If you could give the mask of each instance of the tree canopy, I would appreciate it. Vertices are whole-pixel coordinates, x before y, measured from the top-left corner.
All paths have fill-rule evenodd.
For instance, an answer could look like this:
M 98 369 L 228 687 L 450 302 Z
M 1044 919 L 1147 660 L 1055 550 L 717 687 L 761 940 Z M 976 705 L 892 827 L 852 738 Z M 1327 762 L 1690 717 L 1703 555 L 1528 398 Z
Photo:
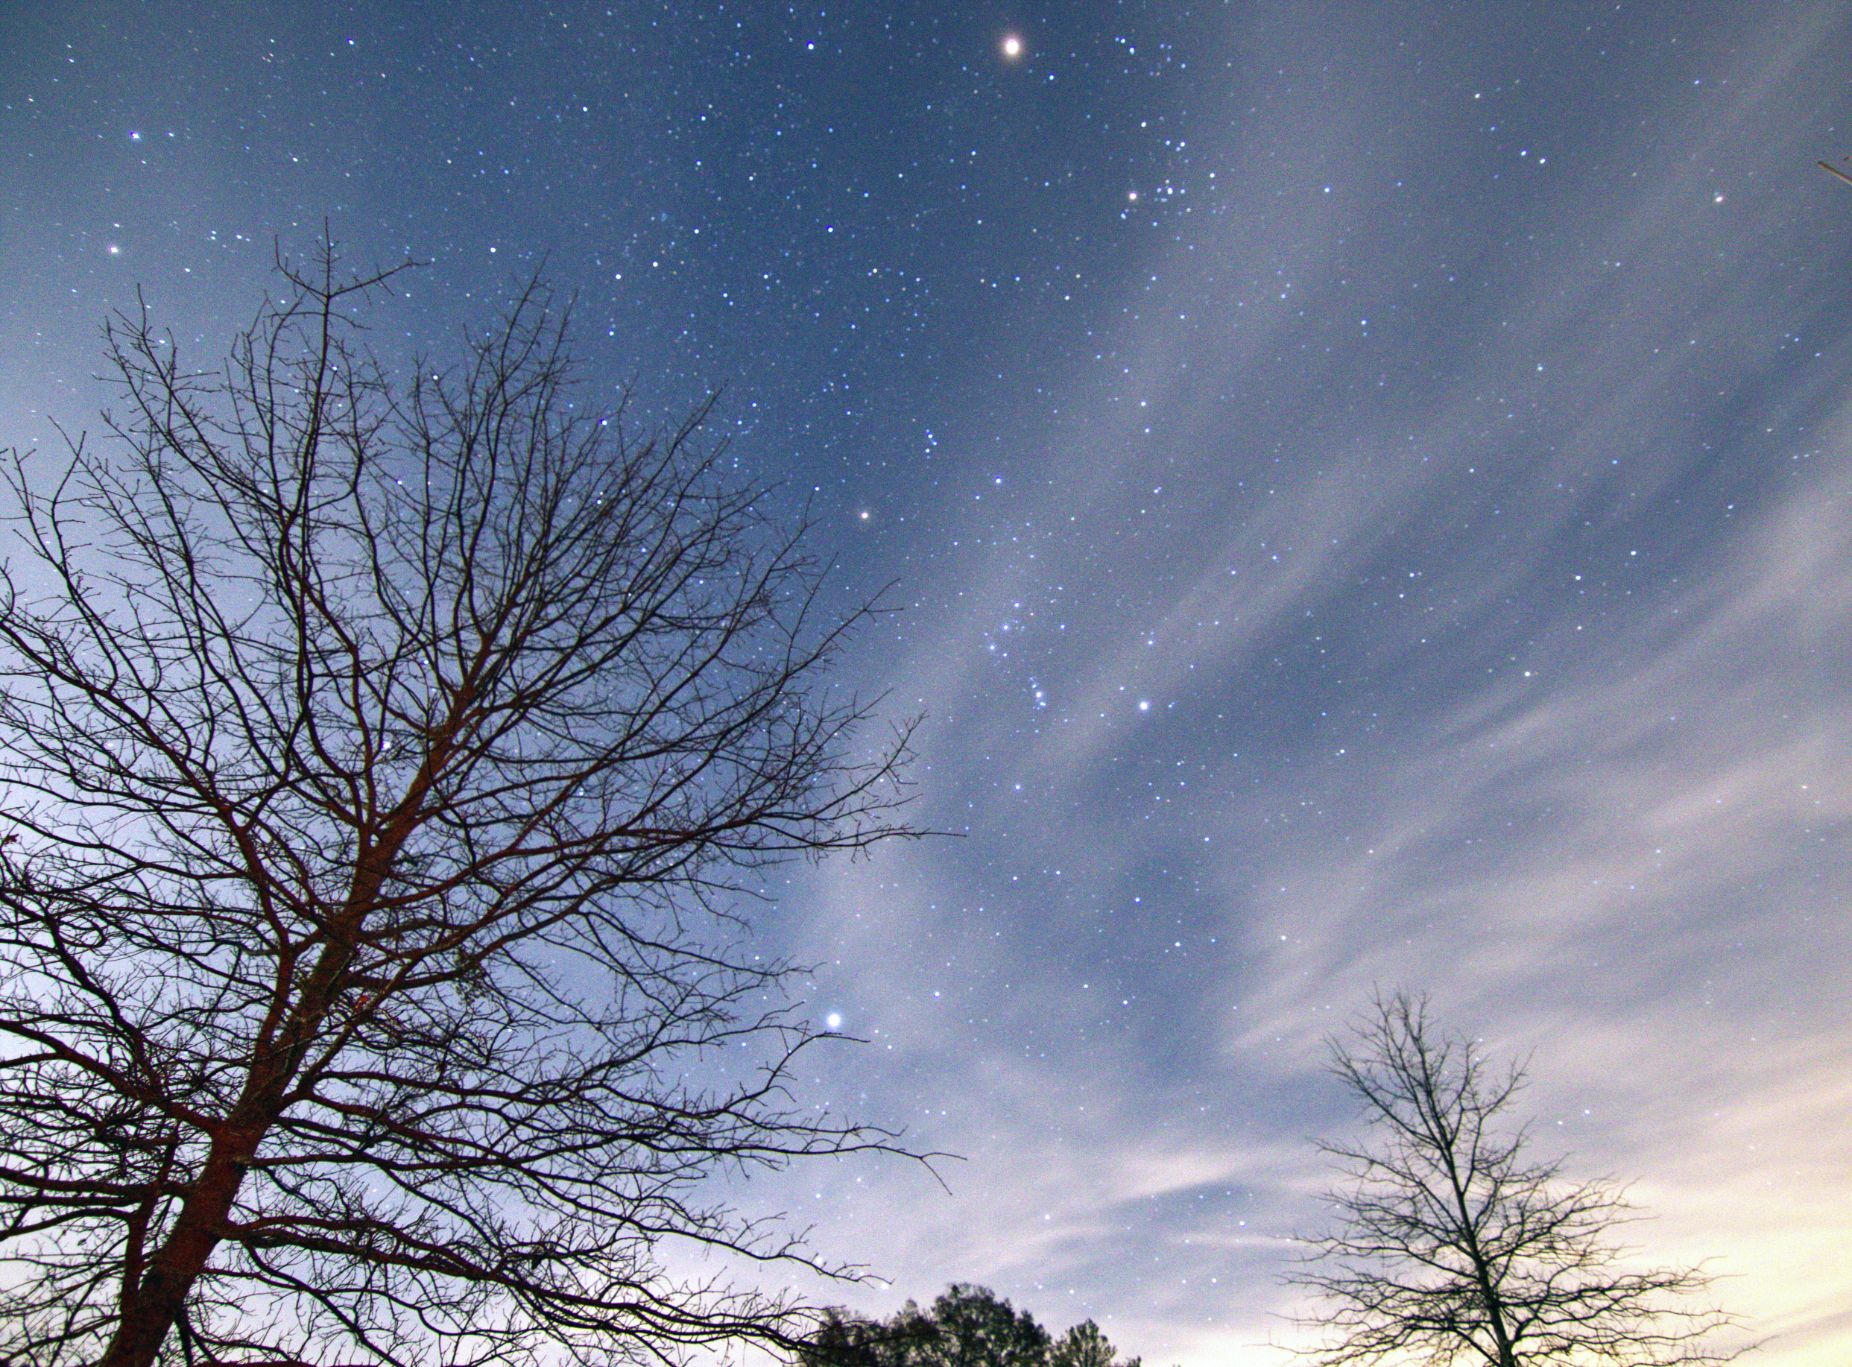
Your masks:
M 565 314 L 537 284 L 456 353 L 393 374 L 358 343 L 354 310 L 393 278 L 339 279 L 331 249 L 234 341 L 225 362 L 193 370 L 143 313 L 115 320 L 106 336 L 121 409 L 56 463 L 18 455 L 9 468 L 11 553 L 0 586 L 0 1261 L 0 1359 L 42 1367 L 212 1362 L 445 1363 L 613 1362 L 743 1339 L 793 1345 L 801 1328 L 783 1299 L 665 1276 L 663 1246 L 813 1262 L 793 1235 L 746 1221 L 695 1188 L 725 1170 L 889 1144 L 886 1136 L 792 1099 L 792 1060 L 818 1038 L 785 1005 L 785 968 L 745 944 L 738 912 L 770 862 L 866 846 L 896 832 L 901 737 L 870 745 L 865 703 L 826 686 L 828 665 L 852 623 L 820 609 L 818 563 L 703 431 L 705 408 L 660 437 L 639 439 L 576 383 Z
M 924 1311 L 912 1300 L 887 1321 L 872 1320 L 833 1310 L 800 1355 L 805 1367 L 1139 1367 L 1140 1358 L 1122 1359 L 1093 1320 L 1085 1320 L 1055 1338 L 1027 1311 L 1018 1309 L 986 1287 L 955 1282 Z

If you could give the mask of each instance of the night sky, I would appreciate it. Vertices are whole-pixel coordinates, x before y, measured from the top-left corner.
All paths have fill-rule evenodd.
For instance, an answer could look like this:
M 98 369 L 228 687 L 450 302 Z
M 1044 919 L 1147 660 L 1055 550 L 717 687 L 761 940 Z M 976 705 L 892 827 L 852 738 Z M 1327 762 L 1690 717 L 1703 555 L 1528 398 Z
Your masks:
M 95 427 L 100 321 L 140 289 L 187 354 L 211 362 L 271 287 L 272 250 L 310 251 L 327 222 L 356 265 L 423 259 L 400 299 L 368 314 L 382 353 L 444 352 L 539 266 L 575 306 L 591 400 L 629 384 L 639 426 L 670 420 L 711 390 L 742 469 L 809 503 L 840 609 L 882 588 L 903 611 L 860 634 L 836 677 L 921 727 L 914 821 L 963 834 L 788 873 L 755 933 L 819 968 L 802 986 L 812 1019 L 868 1041 L 819 1052 L 804 1100 L 906 1128 L 911 1144 L 964 1155 L 932 1177 L 905 1161 L 820 1164 L 738 1194 L 811 1227 L 816 1248 L 889 1280 L 820 1293 L 883 1314 L 954 1279 L 988 1283 L 1057 1329 L 1089 1315 L 1154 1367 L 1277 1363 L 1294 1295 L 1277 1281 L 1325 1175 L 1312 1141 L 1349 1124 L 1321 1048 L 1381 987 L 1412 986 L 1501 1057 L 1532 1056 L 1535 1140 L 1581 1176 L 1618 1175 L 1656 1218 L 1626 1231 L 1656 1261 L 1709 1259 L 1769 1367 L 1823 1367 L 1852 1358 L 1852 787 L 1852 188 L 1814 166 L 1852 151 L 1852 12 L 1839 3 L 1598 5 L 769 4 L 3 6 L 0 19 L 0 445 L 58 447 L 53 422 Z

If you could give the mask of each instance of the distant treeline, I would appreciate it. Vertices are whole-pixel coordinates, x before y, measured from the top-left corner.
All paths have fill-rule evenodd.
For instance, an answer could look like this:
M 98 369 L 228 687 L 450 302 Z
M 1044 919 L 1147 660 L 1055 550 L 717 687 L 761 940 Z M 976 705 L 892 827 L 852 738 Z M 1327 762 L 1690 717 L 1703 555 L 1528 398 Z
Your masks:
M 1084 1320 L 1055 1338 L 1026 1311 L 1020 1311 L 986 1287 L 955 1283 L 925 1311 L 911 1300 L 891 1319 L 877 1322 L 832 1309 L 801 1358 L 804 1367 L 1140 1367 L 1140 1358 L 1122 1359 L 1093 1320 Z

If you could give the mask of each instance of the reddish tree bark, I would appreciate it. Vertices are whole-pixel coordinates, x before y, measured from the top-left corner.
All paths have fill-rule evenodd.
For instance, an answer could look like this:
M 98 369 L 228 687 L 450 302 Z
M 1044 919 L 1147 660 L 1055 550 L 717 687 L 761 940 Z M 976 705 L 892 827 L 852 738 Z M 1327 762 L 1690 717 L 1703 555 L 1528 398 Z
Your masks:
M 585 1359 L 745 1339 L 795 1343 L 793 1306 L 750 1289 L 672 1285 L 656 1268 L 664 1241 L 817 1265 L 792 1236 L 695 1201 L 693 1187 L 723 1169 L 891 1145 L 889 1135 L 800 1106 L 788 1093 L 793 1058 L 818 1038 L 783 1006 L 786 966 L 754 955 L 739 920 L 767 864 L 895 836 L 904 729 L 883 748 L 861 745 L 868 707 L 823 685 L 850 618 L 825 621 L 801 529 L 778 528 L 765 489 L 741 484 L 700 434 L 705 409 L 659 441 L 638 443 L 574 387 L 563 319 L 537 286 L 447 371 L 421 361 L 402 383 L 354 346 L 348 313 L 392 276 L 338 283 L 331 253 L 237 341 L 222 372 L 190 373 L 141 316 L 111 326 L 110 354 L 124 404 L 102 445 L 78 440 L 59 472 L 16 458 L 10 485 L 27 551 L 0 581 L 0 775 L 8 795 L 0 841 L 0 1217 L 0 1357 L 37 1364 L 523 1362 L 539 1343 Z

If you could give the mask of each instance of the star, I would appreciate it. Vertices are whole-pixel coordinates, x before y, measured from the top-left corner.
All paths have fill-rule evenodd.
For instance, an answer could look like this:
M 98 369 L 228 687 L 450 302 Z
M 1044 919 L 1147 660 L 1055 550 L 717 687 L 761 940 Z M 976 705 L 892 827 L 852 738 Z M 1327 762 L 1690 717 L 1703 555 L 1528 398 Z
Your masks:
M 1008 33 L 1001 39 L 1000 49 L 1005 59 L 1013 62 L 1017 60 L 1023 55 L 1025 48 L 1022 38 L 1017 33 Z

